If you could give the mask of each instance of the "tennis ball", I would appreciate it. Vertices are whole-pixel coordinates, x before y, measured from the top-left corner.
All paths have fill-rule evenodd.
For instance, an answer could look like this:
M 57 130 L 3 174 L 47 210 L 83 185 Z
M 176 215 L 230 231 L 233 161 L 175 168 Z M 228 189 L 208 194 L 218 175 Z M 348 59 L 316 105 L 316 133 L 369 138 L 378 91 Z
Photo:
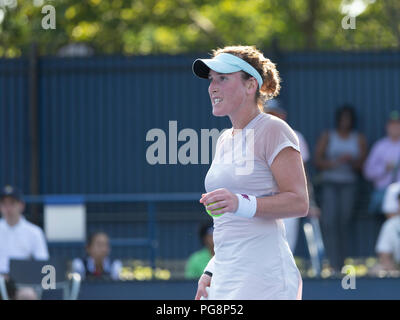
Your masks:
M 219 217 L 223 215 L 223 213 L 218 215 L 213 214 L 212 215 L 211 210 L 207 210 L 206 208 L 207 213 L 212 217 Z M 221 210 L 223 208 L 216 208 L 218 209 L 214 209 L 213 211 Z M 216 202 L 214 202 L 207 205 L 212 205 L 218 202 L 217 200 Z

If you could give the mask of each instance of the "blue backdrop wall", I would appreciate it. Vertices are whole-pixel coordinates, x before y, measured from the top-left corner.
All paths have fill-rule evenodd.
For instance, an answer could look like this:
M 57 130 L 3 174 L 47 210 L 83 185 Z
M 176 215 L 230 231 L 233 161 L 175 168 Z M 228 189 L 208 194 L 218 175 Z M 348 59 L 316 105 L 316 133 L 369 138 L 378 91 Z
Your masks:
M 146 160 L 146 150 L 154 142 L 146 141 L 146 133 L 153 128 L 163 129 L 168 136 L 169 121 L 177 121 L 178 132 L 185 128 L 190 128 L 196 131 L 200 138 L 200 129 L 221 129 L 230 127 L 229 119 L 213 117 L 207 91 L 208 82 L 194 77 L 191 71 L 191 64 L 195 57 L 208 55 L 127 57 L 114 56 L 81 58 L 42 57 L 38 59 L 37 77 L 39 192 L 43 194 L 56 193 L 125 193 L 148 192 L 196 192 L 204 190 L 204 178 L 208 168 L 207 164 L 180 164 L 150 165 Z M 277 62 L 283 82 L 280 97 L 289 114 L 289 123 L 304 134 L 312 151 L 319 134 L 333 125 L 333 116 L 335 108 L 344 103 L 353 103 L 358 113 L 360 130 L 365 133 L 370 144 L 383 135 L 385 119 L 389 111 L 400 107 L 400 52 L 316 52 L 312 53 L 290 52 L 273 57 L 273 61 Z M 0 184 L 13 183 L 19 185 L 25 193 L 30 194 L 31 156 L 29 76 L 29 60 L 22 59 L 0 60 Z M 186 142 L 179 141 L 178 148 Z

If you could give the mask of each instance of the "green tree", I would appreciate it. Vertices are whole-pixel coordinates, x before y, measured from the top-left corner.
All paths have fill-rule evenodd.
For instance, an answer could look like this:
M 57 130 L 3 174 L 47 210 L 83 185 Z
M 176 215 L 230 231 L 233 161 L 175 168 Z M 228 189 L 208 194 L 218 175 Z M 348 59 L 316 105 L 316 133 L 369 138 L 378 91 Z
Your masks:
M 340 9 L 342 4 L 351 0 L 192 0 L 16 0 L 0 0 L 0 56 L 15 57 L 27 53 L 32 42 L 36 42 L 41 54 L 56 54 L 61 47 L 71 43 L 87 43 L 97 54 L 155 54 L 166 53 L 171 54 L 197 51 L 207 51 L 218 46 L 237 44 L 253 44 L 265 49 L 277 44 L 283 50 L 317 50 L 400 48 L 400 2 L 396 0 L 357 0 L 367 4 L 366 8 L 356 19 L 356 30 L 344 30 L 340 24 L 344 15 Z M 56 30 L 44 30 L 41 26 L 42 14 L 41 9 L 44 4 L 52 4 L 56 10 Z

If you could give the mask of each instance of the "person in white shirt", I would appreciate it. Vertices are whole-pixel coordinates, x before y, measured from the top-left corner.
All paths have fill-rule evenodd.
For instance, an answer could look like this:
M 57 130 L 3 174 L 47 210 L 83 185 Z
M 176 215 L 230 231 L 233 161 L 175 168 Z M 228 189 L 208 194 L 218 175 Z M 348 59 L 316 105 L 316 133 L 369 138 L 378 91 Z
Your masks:
M 400 212 L 399 207 L 400 195 L 399 191 L 396 196 L 397 204 L 397 209 L 394 216 L 385 221 L 381 228 L 379 236 L 377 242 L 375 250 L 378 256 L 380 265 L 383 269 L 388 271 L 393 270 L 399 270 L 400 258 Z
M 399 210 L 398 195 L 399 193 L 400 195 L 400 182 L 394 182 L 388 186 L 385 192 L 383 201 L 382 206 L 382 212 L 387 216 L 385 217 L 390 218 L 396 215 Z
M 214 228 L 213 239 L 215 253 L 199 280 L 195 299 L 228 300 L 301 299 L 302 285 L 301 277 L 286 239 L 282 218 L 306 216 L 309 208 L 306 179 L 297 136 L 287 123 L 276 117 L 263 112 L 263 100 L 272 98 L 279 93 L 280 79 L 275 65 L 253 46 L 235 46 L 214 50 L 212 59 L 197 59 L 193 64 L 193 72 L 201 78 L 209 79 L 209 91 L 213 116 L 228 116 L 234 127 L 223 132 L 218 138 L 214 158 L 205 179 L 206 192 L 199 201 L 213 214 Z
M 10 259 L 16 259 L 23 260 L 27 259 L 44 260 L 49 260 L 49 255 L 47 245 L 44 234 L 41 228 L 27 221 L 22 214 L 25 208 L 25 204 L 22 197 L 22 193 L 15 187 L 8 185 L 1 190 L 0 199 L 0 209 L 2 217 L 0 220 L 0 274 L 5 275 L 9 274 L 9 263 Z

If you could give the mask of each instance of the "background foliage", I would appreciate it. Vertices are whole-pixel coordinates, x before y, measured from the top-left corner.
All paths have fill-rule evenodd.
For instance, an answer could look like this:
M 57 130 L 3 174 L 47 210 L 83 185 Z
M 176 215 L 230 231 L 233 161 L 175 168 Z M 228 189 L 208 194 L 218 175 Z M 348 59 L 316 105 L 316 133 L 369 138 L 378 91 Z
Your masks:
M 127 55 L 159 54 L 164 53 L 171 54 L 191 52 L 208 51 L 212 48 L 231 44 L 254 44 L 262 48 L 275 47 L 285 50 L 332 50 L 387 49 L 400 47 L 400 1 L 396 0 L 204 0 L 50 0 L 0 0 L 0 56 L 14 57 L 26 54 L 32 42 L 37 42 L 41 54 L 56 54 L 61 47 L 73 43 L 84 43 L 90 46 L 96 54 L 112 54 L 119 53 Z M 356 18 L 356 30 L 343 29 L 341 23 L 344 16 L 343 5 L 352 3 L 360 9 Z M 45 4 L 52 4 L 56 10 L 56 30 L 43 30 L 40 22 L 44 16 L 40 11 Z

